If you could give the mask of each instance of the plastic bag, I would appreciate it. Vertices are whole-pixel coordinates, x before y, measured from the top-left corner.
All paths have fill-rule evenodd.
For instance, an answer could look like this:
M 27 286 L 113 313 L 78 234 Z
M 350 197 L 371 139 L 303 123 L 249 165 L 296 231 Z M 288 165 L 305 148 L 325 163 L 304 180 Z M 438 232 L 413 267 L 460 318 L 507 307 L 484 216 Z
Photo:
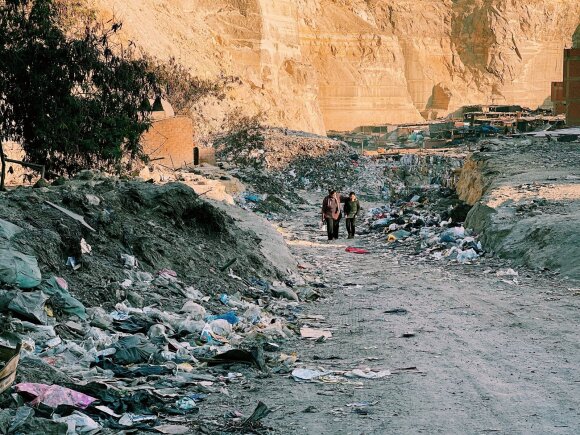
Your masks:
M 68 286 L 62 278 L 53 277 L 48 280 L 46 280 L 42 287 L 43 292 L 51 296 L 51 303 L 53 307 L 58 309 L 64 313 L 71 315 L 75 315 L 81 319 L 86 321 L 87 314 L 83 304 L 68 293 Z
M 157 353 L 157 348 L 145 339 L 145 337 L 140 334 L 120 338 L 114 346 L 116 352 L 113 356 L 113 361 L 118 364 L 125 365 L 147 362 L 153 354 Z
M 48 297 L 41 291 L 36 291 L 36 292 L 18 293 L 10 302 L 7 308 L 21 317 L 35 323 L 46 324 L 47 320 L 47 315 L 44 307 Z
M 36 258 L 11 249 L 0 249 L 0 283 L 16 286 L 20 288 L 27 289 L 37 287 L 41 282 L 41 273 Z

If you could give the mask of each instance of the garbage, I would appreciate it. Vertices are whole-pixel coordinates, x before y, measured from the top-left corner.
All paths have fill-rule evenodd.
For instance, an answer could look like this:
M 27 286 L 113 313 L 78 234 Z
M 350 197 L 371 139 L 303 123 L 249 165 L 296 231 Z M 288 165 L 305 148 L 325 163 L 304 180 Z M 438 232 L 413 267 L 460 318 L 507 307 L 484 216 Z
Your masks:
M 391 375 L 391 371 L 387 370 L 374 371 L 369 368 L 363 369 L 354 369 L 349 372 L 345 372 L 345 376 L 350 377 L 358 377 L 368 379 L 380 379 Z
M 81 409 L 85 409 L 98 399 L 70 389 L 56 385 L 50 385 L 35 383 L 20 383 L 15 386 L 15 391 L 27 397 L 33 398 L 29 405 L 35 406 L 42 404 L 52 408 L 56 408 L 61 405 L 66 405 Z
M 208 359 L 202 358 L 200 360 L 207 363 L 210 366 L 235 363 L 241 363 L 253 365 L 262 371 L 266 371 L 266 365 L 264 359 L 256 349 L 255 353 L 240 349 L 232 349 Z
M 66 266 L 67 266 L 74 270 L 77 270 L 81 268 L 81 264 L 79 263 L 75 257 L 68 257 L 67 259 Z
M 213 322 L 217 320 L 224 320 L 228 322 L 229 324 L 234 325 L 238 323 L 240 321 L 235 312 L 231 311 L 228 312 L 223 314 L 217 315 L 210 315 L 205 317 L 205 321 L 209 323 Z M 229 333 L 230 331 L 231 333 L 231 327 L 230 329 Z M 217 335 L 221 335 L 223 334 L 219 334 Z
M 507 277 L 511 276 L 515 277 L 519 275 L 519 273 L 513 269 L 511 268 L 507 268 L 509 269 L 501 269 L 497 271 L 496 272 L 496 276 L 501 277 Z
M 464 251 L 458 250 L 457 259 L 458 263 L 465 264 L 478 258 L 479 256 L 475 250 L 474 249 L 470 249 L 466 251 Z
M 86 255 L 91 254 L 92 250 L 92 247 L 86 242 L 84 238 L 82 238 L 80 242 L 81 254 Z
M 112 357 L 114 362 L 121 365 L 125 365 L 141 363 L 149 361 L 149 360 L 153 354 L 157 353 L 157 348 L 152 344 L 141 334 L 136 334 L 131 336 L 121 337 L 113 347 L 116 351 Z
M 19 343 L 16 348 L 12 348 L 0 345 L 0 394 L 10 387 L 16 378 L 16 372 L 20 357 L 21 344 Z
M 206 315 L 206 311 L 204 307 L 190 300 L 188 300 L 181 308 L 180 312 L 188 314 L 193 320 L 203 320 Z
M 152 428 L 155 430 L 163 434 L 176 435 L 187 434 L 191 433 L 191 428 L 181 425 L 159 425 L 161 426 L 156 426 Z
M 12 223 L 2 219 L 0 219 L 0 246 L 8 242 L 16 235 L 22 232 L 23 229 L 16 225 Z
M 390 309 L 383 312 L 383 313 L 388 314 L 403 315 L 408 314 L 408 310 L 407 310 L 403 308 L 393 308 L 395 309 Z
M 259 401 L 257 406 L 251 416 L 243 422 L 242 427 L 246 427 L 254 425 L 267 416 L 272 412 L 263 402 Z
M 49 204 L 49 205 L 75 220 L 90 230 L 94 232 L 96 230 L 87 224 L 83 216 L 77 214 L 73 212 L 46 200 L 45 203 Z
M 292 377 L 297 381 L 311 381 L 319 379 L 320 377 L 332 374 L 334 372 L 315 370 L 316 369 L 296 368 L 292 372 Z
M 412 234 L 408 231 L 402 230 L 396 230 L 388 235 L 388 241 L 391 242 L 399 240 L 402 240 L 410 236 Z
M 138 267 L 139 263 L 135 256 L 127 254 L 121 254 L 120 256 L 125 268 L 133 269 Z
M 8 305 L 8 309 L 17 315 L 17 316 L 38 324 L 47 324 L 47 314 L 45 310 L 45 303 L 49 298 L 41 291 L 35 291 L 33 292 L 18 292 L 13 298 Z
M 300 330 L 301 337 L 307 339 L 314 340 L 318 340 L 322 338 L 327 339 L 332 338 L 332 332 L 327 330 L 316 329 L 308 327 L 301 327 Z
M 198 406 L 196 400 L 191 397 L 185 397 L 177 400 L 175 404 L 177 408 L 178 409 L 185 412 L 189 412 L 194 410 L 198 411 Z
M 369 251 L 365 249 L 361 248 L 352 247 L 348 247 L 344 250 L 347 252 L 357 254 L 369 254 Z
M 74 411 L 71 415 L 64 417 L 53 417 L 54 421 L 62 423 L 66 423 L 68 427 L 67 435 L 76 435 L 74 434 L 83 435 L 91 435 L 96 433 L 100 431 L 102 427 L 96 422 L 91 418 L 86 415 L 81 413 L 78 411 Z
M 79 301 L 70 295 L 68 289 L 68 285 L 64 279 L 57 277 L 53 277 L 50 279 L 45 281 L 41 288 L 44 293 L 51 296 L 50 301 L 52 307 L 66 314 L 75 315 L 84 321 L 87 317 L 86 311 L 84 305 Z
M 289 300 L 298 302 L 299 298 L 297 294 L 291 289 L 287 287 L 282 287 L 275 286 L 271 287 L 271 292 L 276 296 L 284 298 Z
M 118 422 L 119 425 L 126 427 L 132 427 L 141 424 L 141 423 L 154 422 L 158 419 L 155 415 L 140 415 L 132 413 L 126 413 L 121 416 Z
M 42 276 L 36 258 L 9 248 L 2 248 L 0 251 L 0 283 L 10 286 L 15 286 L 24 289 L 28 289 L 36 287 L 41 283 Z

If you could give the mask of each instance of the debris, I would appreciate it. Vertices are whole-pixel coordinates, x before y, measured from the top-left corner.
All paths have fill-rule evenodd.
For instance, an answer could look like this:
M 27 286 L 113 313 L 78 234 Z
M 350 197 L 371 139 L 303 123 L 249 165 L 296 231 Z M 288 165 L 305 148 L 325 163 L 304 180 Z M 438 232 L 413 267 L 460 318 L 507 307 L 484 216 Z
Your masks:
M 291 289 L 287 287 L 271 287 L 271 290 L 273 294 L 279 297 L 282 297 L 289 300 L 298 302 L 299 298 L 297 294 Z
M 20 383 L 15 386 L 15 391 L 33 399 L 29 404 L 35 406 L 42 404 L 52 408 L 56 408 L 61 405 L 66 405 L 82 409 L 86 408 L 97 400 L 91 396 L 63 387 L 56 385 L 50 385 L 34 383 Z
M 363 369 L 355 369 L 345 373 L 345 376 L 350 377 L 358 377 L 368 379 L 380 379 L 391 375 L 391 372 L 388 370 L 375 371 L 368 368 Z
M 263 402 L 259 401 L 257 406 L 251 416 L 243 422 L 242 427 L 246 427 L 254 425 L 267 416 L 272 412 Z
M 509 269 L 501 269 L 497 271 L 496 272 L 496 276 L 500 277 L 513 276 L 515 277 L 519 275 L 518 272 L 511 268 L 507 268 Z
M 38 263 L 36 258 L 8 248 L 2 248 L 0 251 L 0 283 L 10 286 L 15 286 L 24 289 L 28 289 L 36 287 L 40 284 L 42 278 Z
M 90 417 L 78 411 L 74 411 L 71 415 L 64 417 L 57 417 L 52 419 L 56 422 L 66 423 L 68 427 L 67 434 L 90 435 L 97 433 L 101 430 L 101 426 Z
M 383 312 L 383 313 L 387 314 L 402 315 L 408 314 L 408 310 L 407 310 L 403 308 L 393 308 L 395 309 L 390 309 Z
M 313 369 L 299 368 L 295 368 L 292 372 L 292 377 L 297 381 L 311 381 L 316 380 L 321 377 L 332 374 L 334 372 L 322 371 Z
M 91 254 L 92 250 L 92 247 L 86 242 L 84 238 L 82 238 L 80 242 L 81 254 L 86 255 Z
M 152 428 L 155 430 L 163 434 L 176 435 L 187 434 L 191 433 L 191 428 L 181 425 L 159 425 L 161 426 L 156 426 Z
M 344 250 L 347 252 L 357 254 L 369 254 L 369 251 L 365 249 L 361 248 L 352 247 L 348 247 Z
M 20 357 L 21 344 L 19 343 L 16 348 L 12 348 L 0 345 L 0 394 L 10 387 L 14 381 L 16 376 L 16 372 Z
M 47 314 L 45 310 L 45 303 L 50 298 L 41 291 L 35 291 L 33 292 L 19 292 L 13 297 L 8 305 L 8 309 L 20 317 L 37 324 L 47 324 Z
M 201 361 L 206 362 L 210 366 L 235 363 L 243 363 L 253 365 L 262 371 L 266 371 L 266 366 L 262 356 L 262 358 L 259 357 L 259 351 L 251 352 L 240 349 L 233 349 L 217 355 L 215 357 L 206 359 L 201 359 Z
M 94 232 L 96 230 L 86 223 L 84 217 L 64 208 L 53 203 L 49 201 L 45 200 L 45 203 L 49 204 L 49 205 L 65 214 L 73 219 L 77 221 L 90 230 Z
M 118 424 L 125 427 L 132 427 L 144 423 L 149 422 L 153 422 L 157 420 L 157 417 L 153 415 L 140 415 L 132 413 L 126 413 L 119 419 Z
M 317 340 L 321 338 L 328 339 L 332 337 L 332 332 L 327 330 L 323 330 L 306 327 L 302 327 L 300 330 L 301 337 L 307 339 L 313 340 Z
M 214 315 L 206 316 L 205 319 L 206 322 L 211 323 L 217 320 L 224 320 L 228 322 L 229 324 L 234 325 L 238 323 L 240 321 L 235 312 L 231 311 L 228 312 L 220 315 Z M 220 335 L 222 334 L 217 334 Z

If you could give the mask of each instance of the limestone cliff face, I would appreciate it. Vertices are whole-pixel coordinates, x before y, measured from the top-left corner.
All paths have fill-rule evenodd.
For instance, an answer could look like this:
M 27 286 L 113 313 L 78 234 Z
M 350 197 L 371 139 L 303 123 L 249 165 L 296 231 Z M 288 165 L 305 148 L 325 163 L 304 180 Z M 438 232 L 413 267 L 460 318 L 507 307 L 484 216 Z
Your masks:
M 533 107 L 541 105 L 550 94 L 550 82 L 562 79 L 562 49 L 571 46 L 573 33 L 580 22 L 580 2 L 574 0 L 184 0 L 92 0 L 105 15 L 114 14 L 123 20 L 125 36 L 150 53 L 162 58 L 173 56 L 202 76 L 214 76 L 222 73 L 239 76 L 244 83 L 233 91 L 223 107 L 202 108 L 217 119 L 223 110 L 237 106 L 250 113 L 264 111 L 270 124 L 319 133 L 332 129 L 345 130 L 361 125 L 410 122 L 447 114 L 466 103 L 510 103 Z

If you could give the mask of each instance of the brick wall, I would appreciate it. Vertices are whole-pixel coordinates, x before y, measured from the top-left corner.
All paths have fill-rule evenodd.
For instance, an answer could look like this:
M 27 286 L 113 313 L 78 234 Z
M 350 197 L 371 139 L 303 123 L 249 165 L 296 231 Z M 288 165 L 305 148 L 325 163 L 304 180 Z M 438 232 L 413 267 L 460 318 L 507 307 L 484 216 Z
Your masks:
M 557 115 L 566 114 L 565 97 L 565 90 L 563 82 L 551 82 L 551 99 L 553 106 L 554 114 Z
M 35 171 L 32 169 L 24 167 L 18 164 L 11 163 L 7 163 L 6 184 L 8 186 L 23 185 L 33 185 L 40 177 L 40 173 Z M 4 154 L 10 159 L 19 160 L 24 160 L 25 154 L 21 144 L 9 141 L 3 143 Z
M 193 147 L 194 149 L 193 137 L 194 133 L 192 120 L 188 117 L 184 116 L 179 116 L 175 117 L 154 121 L 150 129 L 142 137 L 143 150 L 151 159 L 155 159 L 155 163 L 164 165 L 171 168 L 180 168 L 186 165 L 193 163 Z
M 564 83 L 566 103 L 566 124 L 569 126 L 580 126 L 580 48 L 574 48 L 564 50 Z

